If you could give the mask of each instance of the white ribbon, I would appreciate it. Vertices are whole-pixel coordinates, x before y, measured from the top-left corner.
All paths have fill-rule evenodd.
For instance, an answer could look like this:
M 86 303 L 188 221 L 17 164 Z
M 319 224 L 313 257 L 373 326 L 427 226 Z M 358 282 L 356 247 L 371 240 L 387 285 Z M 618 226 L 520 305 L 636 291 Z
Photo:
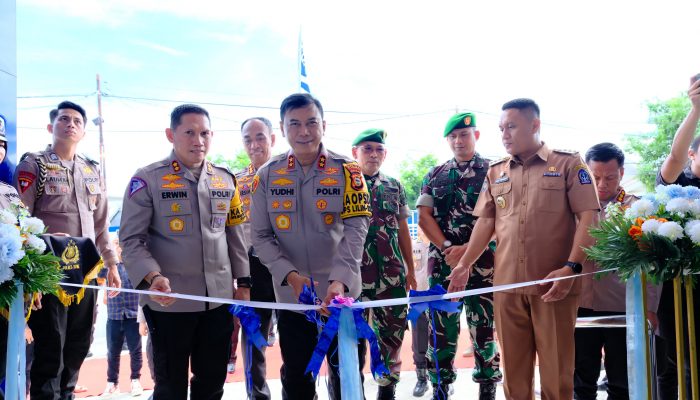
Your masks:
M 617 268 L 603 270 L 582 274 L 503 285 L 477 289 L 473 289 L 441 295 L 414 297 L 406 297 L 353 303 L 350 307 L 363 309 L 426 302 L 440 300 L 447 300 L 514 289 L 591 275 L 615 271 Z M 319 305 L 263 302 L 257 301 L 248 301 L 174 293 L 167 293 L 155 291 L 108 287 L 67 283 L 59 284 L 65 286 L 139 294 L 144 295 L 166 297 L 187 300 L 246 306 L 254 308 L 296 311 L 318 310 L 323 308 Z M 336 305 L 328 305 L 332 307 Z M 340 305 L 336 307 L 344 307 Z

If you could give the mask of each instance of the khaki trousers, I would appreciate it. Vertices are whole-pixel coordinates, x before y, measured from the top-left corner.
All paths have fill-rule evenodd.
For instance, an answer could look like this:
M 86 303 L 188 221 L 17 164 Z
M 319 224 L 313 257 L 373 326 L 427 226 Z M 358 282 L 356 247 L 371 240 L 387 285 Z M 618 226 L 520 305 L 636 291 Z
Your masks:
M 494 294 L 495 322 L 501 349 L 505 396 L 509 399 L 534 400 L 534 369 L 537 355 L 538 360 L 541 386 L 541 399 L 546 400 L 569 400 L 573 398 L 573 382 L 575 351 L 574 331 L 578 304 L 578 295 L 570 295 L 560 301 L 547 303 L 543 302 L 539 295 L 526 295 L 498 292 Z

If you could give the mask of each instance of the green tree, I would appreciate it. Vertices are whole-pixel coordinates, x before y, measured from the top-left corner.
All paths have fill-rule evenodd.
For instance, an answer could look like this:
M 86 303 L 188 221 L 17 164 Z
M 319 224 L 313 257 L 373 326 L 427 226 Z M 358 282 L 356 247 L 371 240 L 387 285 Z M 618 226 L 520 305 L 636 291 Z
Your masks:
M 653 191 L 657 174 L 661 165 L 670 152 L 675 133 L 690 109 L 690 101 L 686 94 L 667 100 L 647 103 L 650 115 L 649 122 L 657 126 L 656 131 L 651 133 L 627 137 L 627 150 L 640 155 L 640 160 L 637 173 L 638 178 L 645 186 L 647 190 Z
M 213 163 L 217 165 L 227 166 L 231 171 L 236 172 L 245 168 L 250 164 L 249 158 L 246 152 L 242 149 L 235 155 L 234 159 L 229 159 L 220 154 L 217 154 L 213 156 L 208 156 L 208 159 Z
M 416 161 L 409 159 L 402 161 L 400 165 L 400 179 L 405 189 L 407 197 L 408 208 L 415 209 L 416 201 L 420 193 L 423 178 L 424 178 L 430 168 L 437 165 L 438 161 L 437 157 L 431 154 L 424 156 Z

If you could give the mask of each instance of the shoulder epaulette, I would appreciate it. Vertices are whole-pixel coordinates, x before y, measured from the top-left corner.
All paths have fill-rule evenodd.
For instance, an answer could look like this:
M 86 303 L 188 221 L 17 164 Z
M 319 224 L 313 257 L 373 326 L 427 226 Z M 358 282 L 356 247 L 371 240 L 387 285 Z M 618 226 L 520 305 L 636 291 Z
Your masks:
M 578 151 L 574 150 L 562 149 L 553 149 L 552 151 L 559 153 L 570 155 L 573 155 L 578 154 Z
M 89 163 L 95 165 L 93 166 L 98 166 L 99 164 L 99 162 L 91 158 L 85 154 L 80 154 L 79 156 L 83 159 Z
M 20 158 L 20 162 L 25 160 L 25 159 L 31 155 L 34 155 L 34 153 L 28 152 L 24 153 Z
M 489 166 L 494 166 L 501 163 L 506 161 L 510 159 L 510 156 L 507 156 L 500 159 L 489 162 Z

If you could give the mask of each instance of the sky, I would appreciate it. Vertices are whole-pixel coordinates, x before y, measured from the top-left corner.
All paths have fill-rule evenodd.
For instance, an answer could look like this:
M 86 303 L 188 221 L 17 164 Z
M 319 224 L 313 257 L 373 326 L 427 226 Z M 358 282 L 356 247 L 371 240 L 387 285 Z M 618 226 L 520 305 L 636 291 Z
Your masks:
M 686 92 L 690 76 L 700 71 L 700 2 L 696 1 L 474 1 L 419 2 L 415 1 L 258 1 L 254 2 L 161 0 L 17 0 L 18 154 L 41 149 L 52 140 L 46 129 L 49 110 L 65 98 L 86 107 L 89 120 L 97 117 L 96 74 L 101 76 L 108 190 L 111 196 L 121 196 L 134 170 L 168 156 L 171 146 L 164 137 L 170 111 L 181 102 L 195 102 L 209 110 L 215 135 L 210 155 L 231 156 L 241 150 L 240 123 L 248 117 L 265 116 L 278 126 L 281 99 L 298 90 L 297 50 L 301 29 L 311 92 L 324 104 L 327 127 L 324 143 L 335 152 L 350 154 L 350 144 L 356 135 L 370 127 L 388 130 L 385 172 L 398 176 L 400 163 L 431 153 L 446 161 L 451 155 L 441 132 L 448 118 L 457 111 L 475 111 L 481 135 L 476 150 L 491 159 L 504 156 L 498 125 L 501 104 L 516 97 L 533 97 L 542 108 L 542 139 L 552 147 L 584 151 L 596 142 L 611 141 L 623 146 L 625 135 L 650 132 L 646 103 Z M 99 160 L 99 129 L 91 123 L 79 151 Z M 277 129 L 276 154 L 289 149 Z

